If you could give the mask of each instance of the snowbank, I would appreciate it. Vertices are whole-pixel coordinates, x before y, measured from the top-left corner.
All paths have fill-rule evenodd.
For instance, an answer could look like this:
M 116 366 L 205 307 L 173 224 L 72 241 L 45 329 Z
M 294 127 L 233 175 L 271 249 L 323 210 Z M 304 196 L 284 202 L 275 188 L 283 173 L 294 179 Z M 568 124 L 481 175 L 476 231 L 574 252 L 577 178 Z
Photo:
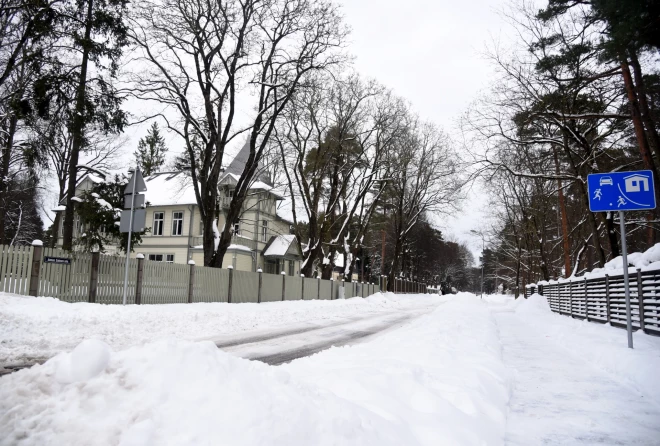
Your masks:
M 627 258 L 629 265 L 629 274 L 634 274 L 637 267 L 644 271 L 660 269 L 660 243 L 653 246 L 646 251 L 642 253 L 637 252 L 628 254 Z M 603 268 L 596 268 L 580 277 L 571 277 L 571 280 L 589 278 L 599 278 L 604 277 L 606 273 L 611 276 L 619 275 L 623 275 L 623 260 L 622 256 L 618 256 L 605 264 Z
M 639 331 L 634 334 L 634 349 L 627 348 L 626 331 L 609 326 L 563 316 L 552 312 L 545 297 L 535 294 L 528 299 L 520 299 L 510 304 L 517 314 L 529 324 L 530 328 L 544 334 L 546 338 L 552 340 L 566 349 L 567 354 L 586 359 L 633 388 L 644 396 L 660 404 L 660 383 L 657 378 L 660 367 L 660 338 L 647 335 Z
M 324 322 L 361 314 L 368 314 L 429 304 L 430 296 L 396 296 L 390 293 L 374 295 L 364 299 L 293 301 L 256 304 L 248 303 L 242 304 L 208 303 L 130 306 L 90 304 L 86 303 L 68 303 L 52 298 L 38 298 L 0 293 L 0 365 L 47 359 L 64 350 L 71 350 L 84 339 L 100 339 L 116 350 L 168 337 L 193 340 L 228 333 L 237 333 L 247 330 L 283 326 L 311 320 Z
M 271 445 L 426 445 L 449 444 L 474 445 L 503 443 L 510 380 L 501 359 L 496 327 L 487 305 L 473 296 L 460 296 L 402 329 L 391 332 L 371 342 L 351 347 L 334 348 L 278 368 L 226 355 L 210 342 L 160 341 L 111 353 L 102 341 L 76 348 L 73 353 L 62 353 L 43 364 L 0 378 L 0 428 L 2 444 L 169 445 L 192 444 Z M 75 352 L 82 347 L 93 359 L 84 362 Z M 83 369 L 74 380 L 70 374 L 75 369 Z

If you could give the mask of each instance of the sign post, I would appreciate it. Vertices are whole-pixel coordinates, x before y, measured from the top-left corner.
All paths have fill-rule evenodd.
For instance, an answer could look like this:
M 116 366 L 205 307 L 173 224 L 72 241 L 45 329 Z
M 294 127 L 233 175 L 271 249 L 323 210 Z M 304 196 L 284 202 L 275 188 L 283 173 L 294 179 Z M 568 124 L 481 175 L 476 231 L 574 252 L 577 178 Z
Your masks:
M 631 311 L 625 222 L 625 211 L 651 210 L 656 208 L 653 172 L 649 170 L 629 172 L 616 172 L 588 175 L 589 208 L 593 212 L 609 212 L 618 211 L 620 224 L 622 256 L 623 264 L 627 325 L 628 347 L 633 349 L 632 326 L 632 318 Z
M 134 210 L 136 200 L 135 199 L 137 193 L 146 191 L 146 185 L 139 169 L 135 169 L 131 178 L 124 192 L 125 196 L 125 205 L 129 201 L 126 196 L 130 194 L 130 211 L 122 211 L 122 218 L 126 213 L 129 217 L 127 247 L 126 252 L 125 273 L 123 291 L 123 305 L 126 305 L 127 297 L 127 292 L 129 265 L 130 260 L 131 242 L 131 238 L 133 230 Z M 142 220 L 141 225 L 143 230 L 146 213 L 143 212 L 144 216 L 140 216 Z M 120 225 L 120 231 L 124 233 L 124 229 Z M 141 200 L 142 204 L 145 200 Z

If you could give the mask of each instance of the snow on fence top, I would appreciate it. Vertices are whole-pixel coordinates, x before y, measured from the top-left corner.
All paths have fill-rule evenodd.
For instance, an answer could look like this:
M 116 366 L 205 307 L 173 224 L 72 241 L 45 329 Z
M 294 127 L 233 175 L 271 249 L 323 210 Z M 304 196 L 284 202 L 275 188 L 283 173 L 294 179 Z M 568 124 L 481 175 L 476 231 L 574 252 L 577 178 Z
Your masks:
M 622 256 L 618 256 L 605 264 L 603 268 L 595 268 L 591 271 L 586 273 L 582 276 L 572 276 L 568 278 L 560 278 L 556 280 L 547 281 L 543 280 L 536 283 L 527 285 L 526 287 L 533 287 L 539 285 L 546 285 L 572 281 L 579 281 L 587 279 L 591 279 L 602 278 L 606 275 L 612 276 L 623 275 L 623 261 Z M 629 274 L 633 274 L 637 268 L 646 271 L 660 270 L 660 243 L 653 246 L 643 253 L 639 252 L 628 254 L 628 258 L 629 268 Z

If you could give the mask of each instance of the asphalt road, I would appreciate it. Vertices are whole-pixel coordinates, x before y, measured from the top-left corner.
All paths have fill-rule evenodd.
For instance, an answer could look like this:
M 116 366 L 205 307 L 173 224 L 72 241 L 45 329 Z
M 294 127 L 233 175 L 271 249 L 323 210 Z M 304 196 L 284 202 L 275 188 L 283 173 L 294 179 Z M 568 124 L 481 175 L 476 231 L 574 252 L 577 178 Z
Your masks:
M 349 345 L 367 341 L 372 338 L 405 325 L 414 319 L 433 310 L 437 305 L 433 305 L 426 308 L 417 308 L 413 310 L 391 312 L 334 322 L 327 324 L 317 324 L 311 323 L 276 331 L 264 331 L 248 333 L 228 338 L 213 339 L 217 346 L 228 353 L 248 359 L 257 360 L 272 365 L 279 365 L 320 352 L 333 346 Z

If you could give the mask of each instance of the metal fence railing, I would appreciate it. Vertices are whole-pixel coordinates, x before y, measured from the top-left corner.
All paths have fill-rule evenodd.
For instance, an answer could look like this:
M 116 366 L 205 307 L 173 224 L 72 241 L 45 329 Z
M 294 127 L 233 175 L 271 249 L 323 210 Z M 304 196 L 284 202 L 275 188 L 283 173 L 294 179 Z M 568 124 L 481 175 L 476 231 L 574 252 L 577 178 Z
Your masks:
M 594 322 L 607 323 L 620 328 L 626 328 L 626 312 L 624 282 L 623 274 L 610 276 L 606 274 L 601 277 L 560 279 L 528 285 L 525 290 L 525 298 L 534 293 L 538 293 L 546 297 L 552 311 L 569 316 Z M 632 324 L 634 329 L 640 329 L 649 334 L 660 335 L 660 270 L 643 271 L 638 268 L 635 273 L 630 273 L 629 278 Z

